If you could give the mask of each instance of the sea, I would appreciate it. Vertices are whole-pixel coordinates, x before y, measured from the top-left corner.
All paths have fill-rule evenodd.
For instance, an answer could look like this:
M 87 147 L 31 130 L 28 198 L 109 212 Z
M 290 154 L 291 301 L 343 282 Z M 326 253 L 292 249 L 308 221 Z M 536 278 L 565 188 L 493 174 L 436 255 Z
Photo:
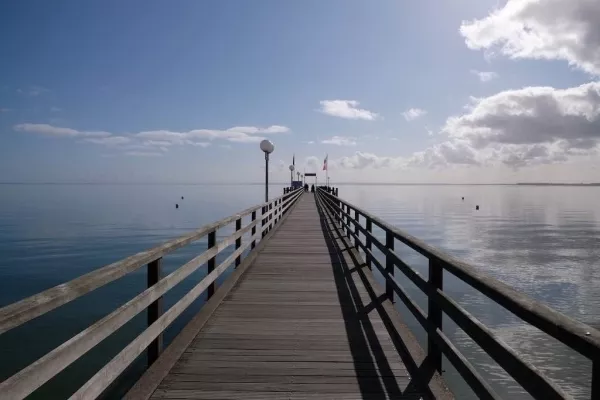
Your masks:
M 339 196 L 379 217 L 392 225 L 471 264 L 481 272 L 489 275 L 571 317 L 598 329 L 600 322 L 600 187 L 505 185 L 365 185 L 339 184 Z M 0 307 L 4 306 L 171 239 L 261 202 L 264 198 L 264 186 L 257 184 L 224 185 L 116 184 L 0 184 Z M 141 269 L 0 336 L 0 381 L 14 374 L 144 290 L 146 283 L 146 270 Z M 470 313 L 491 328 L 496 335 L 577 399 L 590 399 L 591 362 L 544 333 L 516 317 L 450 274 L 444 273 L 444 290 Z M 146 314 L 142 313 L 31 395 L 35 399 L 61 399 L 69 396 L 144 329 Z M 445 317 L 443 323 L 445 333 L 501 396 L 515 400 L 532 398 L 461 330 Z M 143 371 L 146 363 L 145 356 L 141 356 L 103 396 L 108 399 L 120 398 Z M 201 240 L 164 258 L 164 271 L 169 273 L 206 249 L 206 240 Z M 444 377 L 457 399 L 472 399 L 476 397 L 448 362 L 444 359 Z M 165 307 L 170 307 L 207 273 L 201 268 L 165 296 Z M 202 305 L 205 299 L 202 295 L 165 333 L 167 345 Z M 426 276 L 427 260 L 411 249 L 399 245 L 398 252 L 407 263 Z M 425 348 L 426 334 L 400 300 L 396 307 Z M 426 297 L 407 280 L 397 276 L 415 301 L 426 309 Z M 275 197 L 283 193 L 283 185 L 270 185 L 270 194 Z M 232 231 L 225 229 L 218 232 L 218 238 L 227 236 Z M 232 249 L 228 249 L 217 259 L 224 259 Z

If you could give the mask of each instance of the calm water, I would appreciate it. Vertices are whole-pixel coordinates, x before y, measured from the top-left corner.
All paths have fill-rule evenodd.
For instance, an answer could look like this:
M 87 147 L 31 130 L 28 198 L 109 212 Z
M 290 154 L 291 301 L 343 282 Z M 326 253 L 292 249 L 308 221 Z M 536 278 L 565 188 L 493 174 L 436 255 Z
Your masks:
M 344 186 L 339 187 L 341 196 L 406 231 L 475 265 L 483 271 L 572 317 L 596 327 L 600 326 L 600 207 L 600 188 L 590 187 L 456 186 Z M 140 185 L 0 185 L 0 307 L 162 242 L 259 202 L 263 195 L 262 186 Z M 20 369 L 145 289 L 145 270 L 140 270 L 0 337 L 0 381 Z M 445 289 L 470 312 L 492 328 L 497 335 L 568 390 L 575 398 L 588 398 L 591 363 L 531 326 L 522 322 L 451 276 L 445 275 Z M 142 330 L 146 314 L 141 314 L 91 352 L 35 393 L 37 398 L 63 398 L 81 384 Z M 505 373 L 449 320 L 444 320 L 444 330 L 501 395 L 518 399 L 529 399 Z M 165 268 L 168 273 L 203 250 L 206 242 L 202 241 L 165 258 Z M 202 268 L 166 295 L 166 307 L 170 306 L 206 273 Z M 459 399 L 473 397 L 447 362 L 445 377 Z M 426 260 L 407 247 L 398 250 L 407 262 L 426 276 Z M 109 396 L 117 397 L 132 379 L 142 371 L 145 360 L 139 359 Z M 166 341 L 170 340 L 205 300 L 200 298 L 168 331 Z M 423 344 L 425 337 L 417 322 L 404 312 L 405 318 Z M 405 279 L 404 284 L 416 301 L 425 306 L 424 296 Z M 281 187 L 272 186 L 271 193 L 281 193 Z

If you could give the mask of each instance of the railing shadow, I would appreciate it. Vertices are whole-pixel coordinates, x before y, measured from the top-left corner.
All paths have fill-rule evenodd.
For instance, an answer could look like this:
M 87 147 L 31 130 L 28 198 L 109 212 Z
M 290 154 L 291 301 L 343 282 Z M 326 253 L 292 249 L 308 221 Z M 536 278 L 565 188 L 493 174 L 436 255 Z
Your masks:
M 324 212 L 322 208 L 318 206 L 321 226 L 330 255 L 336 288 L 341 307 L 359 386 L 363 396 L 372 399 L 386 399 L 390 398 L 401 399 L 415 398 L 416 393 L 429 397 L 433 397 L 426 384 L 435 372 L 433 367 L 426 359 L 419 367 L 412 357 L 406 345 L 396 330 L 382 303 L 387 298 L 376 294 L 363 269 L 366 265 L 351 250 L 347 245 L 341 246 L 339 240 L 341 231 Z M 368 315 L 373 310 L 377 311 L 400 357 L 413 378 L 403 392 L 400 387 L 397 378 Z M 369 296 L 370 304 L 364 304 L 352 274 L 358 275 Z M 353 262 L 350 266 L 344 255 L 346 251 Z

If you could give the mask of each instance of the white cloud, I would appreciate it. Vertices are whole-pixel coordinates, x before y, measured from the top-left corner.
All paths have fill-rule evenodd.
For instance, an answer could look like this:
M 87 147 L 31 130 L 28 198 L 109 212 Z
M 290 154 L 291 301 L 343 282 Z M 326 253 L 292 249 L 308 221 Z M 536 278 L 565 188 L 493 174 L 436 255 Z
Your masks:
M 384 168 L 397 167 L 401 166 L 402 160 L 401 158 L 385 157 L 378 156 L 374 154 L 357 151 L 351 156 L 343 157 L 332 162 L 334 168 L 353 169 L 378 168 Z
M 136 137 L 140 139 L 146 139 L 149 141 L 161 141 L 175 143 L 182 143 L 187 138 L 186 134 L 179 132 L 175 132 L 164 130 L 159 130 L 155 131 L 146 131 L 140 132 L 134 135 Z
M 479 165 L 481 161 L 478 161 L 476 152 L 470 147 L 468 143 L 460 141 L 447 141 L 430 147 L 422 151 L 414 153 L 411 157 L 407 159 L 404 165 L 408 167 L 440 168 L 449 165 Z
M 107 137 L 111 135 L 109 132 L 85 131 L 79 131 L 74 129 L 61 127 L 57 127 L 47 124 L 40 124 L 24 123 L 13 126 L 15 130 L 24 132 L 41 134 L 43 135 L 59 137 Z
M 205 148 L 210 146 L 212 144 L 209 142 L 200 142 L 188 141 L 185 143 L 196 147 L 201 147 Z M 222 147 L 226 146 L 227 145 L 222 145 Z
M 315 141 L 308 141 L 307 144 L 311 145 L 315 143 Z
M 424 168 L 431 169 L 444 169 L 454 166 L 468 167 L 472 166 L 485 167 L 501 166 L 516 168 L 566 162 L 585 156 L 596 156 L 600 154 L 600 82 L 591 82 L 580 86 L 566 89 L 557 89 L 549 87 L 528 87 L 516 90 L 508 90 L 485 98 L 473 99 L 463 115 L 448 118 L 441 131 L 449 139 L 406 157 L 387 157 L 358 151 L 353 155 L 330 161 L 335 168 L 348 169 L 387 168 L 398 169 Z
M 460 33 L 465 37 L 467 46 L 472 49 L 483 49 L 493 53 L 497 50 L 504 55 L 516 59 L 532 59 L 565 60 L 571 65 L 594 75 L 600 75 L 600 0 L 508 0 L 504 6 L 491 12 L 487 17 L 478 20 L 462 22 Z
M 289 127 L 275 125 L 264 128 L 249 126 L 241 126 L 230 128 L 225 131 L 230 132 L 237 132 L 246 134 L 250 135 L 257 134 L 269 134 L 286 133 L 290 131 Z
M 290 131 L 288 127 L 276 125 L 273 125 L 260 131 L 259 133 L 266 134 L 286 133 Z
M 356 139 L 352 137 L 334 136 L 332 138 L 324 140 L 321 141 L 322 144 L 328 144 L 340 146 L 354 146 L 357 144 Z
M 550 87 L 528 87 L 516 90 L 508 90 L 486 98 L 475 99 L 464 115 L 448 118 L 442 132 L 447 134 L 453 143 L 459 142 L 475 151 L 479 160 L 483 163 L 492 163 L 499 162 L 513 167 L 566 161 L 573 156 L 596 154 L 600 143 L 600 82 L 592 82 L 576 87 L 565 89 L 557 89 Z M 450 163 L 453 158 L 447 158 Z
M 130 138 L 121 136 L 107 136 L 109 137 L 95 138 L 88 138 L 83 140 L 90 143 L 99 144 L 110 146 L 116 146 L 129 143 L 131 140 Z
M 427 111 L 419 108 L 410 108 L 402 113 L 403 117 L 408 121 L 411 121 L 421 117 L 427 114 Z
M 163 153 L 155 152 L 134 151 L 133 151 L 129 151 L 124 153 L 125 155 L 139 157 L 159 157 L 163 156 Z
M 175 145 L 200 147 L 205 148 L 211 146 L 211 140 L 222 140 L 234 143 L 257 143 L 264 139 L 260 134 L 273 134 L 289 132 L 289 128 L 278 125 L 269 126 L 265 128 L 253 127 L 235 127 L 224 130 L 199 129 L 183 132 L 164 130 L 144 131 L 124 136 L 115 136 L 108 132 L 81 131 L 74 129 L 54 126 L 47 124 L 24 123 L 15 125 L 14 130 L 19 131 L 57 137 L 82 138 L 84 142 L 117 147 L 128 155 L 137 156 L 156 156 L 158 150 L 164 153 L 168 151 L 168 147 Z M 231 148 L 228 144 L 221 147 Z
M 319 167 L 321 162 L 322 162 L 318 157 L 314 156 L 310 156 L 305 159 L 305 163 L 304 163 L 306 167 L 312 168 L 314 169 Z
M 265 139 L 265 137 L 255 136 L 242 136 L 240 137 L 233 137 L 227 138 L 228 141 L 238 143 L 258 143 Z
M 168 141 L 177 144 L 188 144 L 191 139 L 215 140 L 219 139 L 237 143 L 254 143 L 259 142 L 265 138 L 264 136 L 258 136 L 256 135 L 283 133 L 291 131 L 286 126 L 273 125 L 266 128 L 253 127 L 249 126 L 243 126 L 233 127 L 225 130 L 199 129 L 183 132 L 163 130 L 138 132 L 135 136 L 142 139 L 164 141 Z
M 158 146 L 160 147 L 171 146 L 173 143 L 169 141 L 159 140 L 148 140 L 143 143 L 146 146 Z
M 545 142 L 549 143 L 562 139 L 581 145 L 600 138 L 600 82 L 591 82 L 577 87 L 565 89 L 557 89 L 550 87 L 528 87 L 516 90 L 508 90 L 486 98 L 475 99 L 469 112 L 461 116 L 448 119 L 443 130 L 451 136 L 470 140 L 476 147 L 480 148 L 492 143 L 532 144 Z
M 481 82 L 488 82 L 494 79 L 498 78 L 498 74 L 496 72 L 490 71 L 483 71 L 471 70 L 470 72 L 478 77 Z
M 353 119 L 374 120 L 378 118 L 378 114 L 365 109 L 358 108 L 360 102 L 353 100 L 324 100 L 320 102 L 321 107 L 319 111 L 325 114 L 332 116 L 349 119 Z

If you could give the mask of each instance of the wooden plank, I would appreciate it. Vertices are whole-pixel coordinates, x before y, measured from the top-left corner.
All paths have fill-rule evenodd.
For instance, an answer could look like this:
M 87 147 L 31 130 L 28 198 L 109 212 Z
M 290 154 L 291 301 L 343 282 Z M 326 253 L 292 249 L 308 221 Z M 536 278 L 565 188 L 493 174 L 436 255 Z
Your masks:
M 209 382 L 187 381 L 169 381 L 169 386 L 168 391 L 185 390 L 207 391 L 224 390 L 247 392 L 259 391 L 274 392 L 307 392 L 338 393 L 341 391 L 361 393 L 365 394 L 374 393 L 386 393 L 382 388 L 382 382 L 380 378 L 369 378 L 359 381 L 354 378 L 354 382 L 314 383 L 275 382 L 267 383 L 262 382 L 258 383 L 252 382 Z M 400 395 L 400 390 L 395 394 Z
M 156 399 L 176 399 L 215 400 L 269 400 L 274 399 L 279 400 L 283 399 L 292 400 L 375 400 L 398 399 L 398 396 L 389 396 L 383 393 L 361 393 L 345 391 L 343 389 L 336 393 L 324 392 L 271 392 L 259 391 L 253 392 L 224 390 L 214 391 L 180 390 L 158 390 L 156 394 Z M 417 393 L 409 393 L 401 396 L 401 400 L 422 400 L 422 396 Z
M 309 384 L 314 383 L 355 384 L 357 380 L 356 372 L 343 376 L 321 375 L 317 374 L 311 375 L 277 375 L 273 376 L 265 374 L 260 375 L 254 374 L 236 374 L 229 372 L 224 374 L 221 369 L 220 374 L 173 374 L 163 381 L 167 384 L 171 382 L 197 382 L 201 383 L 206 382 L 233 383 L 284 383 Z M 366 380 L 378 380 L 388 378 L 396 379 L 399 381 L 407 381 L 408 375 L 398 376 L 392 375 L 383 377 L 372 373 Z M 321 373 L 330 371 L 321 370 Z
M 192 369 L 183 367 L 178 365 L 173 368 L 169 377 L 165 378 L 165 384 L 167 384 L 169 379 L 178 379 L 178 375 L 185 379 L 195 379 L 199 380 L 206 379 L 230 379 L 227 377 L 265 376 L 273 377 L 277 376 L 292 377 L 302 379 L 301 377 L 321 377 L 324 379 L 342 377 L 350 377 L 354 378 L 363 377 L 375 377 L 384 376 L 401 378 L 410 376 L 405 368 L 394 369 L 392 368 L 386 371 L 378 371 L 372 368 L 362 370 L 352 369 L 310 368 L 298 368 L 294 367 L 283 369 L 265 364 L 260 368 L 249 369 L 244 366 L 234 367 L 211 366 L 204 364 Z

